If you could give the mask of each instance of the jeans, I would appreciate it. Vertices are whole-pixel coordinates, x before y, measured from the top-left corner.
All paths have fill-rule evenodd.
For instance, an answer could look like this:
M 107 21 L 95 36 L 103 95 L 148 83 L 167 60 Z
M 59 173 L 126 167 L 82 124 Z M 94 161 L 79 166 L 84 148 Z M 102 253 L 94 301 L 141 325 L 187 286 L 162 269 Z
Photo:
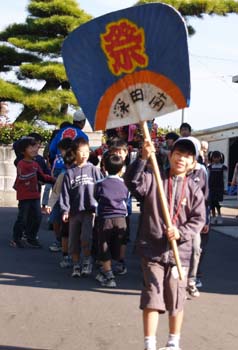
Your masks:
M 188 277 L 188 282 L 195 282 L 196 280 L 197 272 L 201 254 L 201 246 L 200 248 L 201 242 L 201 236 L 200 234 L 196 234 L 193 238 L 192 243 L 192 255 L 191 257 L 189 270 Z
M 38 231 L 39 231 L 41 220 L 42 215 L 41 214 L 40 199 L 29 199 L 25 200 L 19 200 L 18 209 L 18 213 L 16 221 L 13 228 L 13 240 L 20 240 L 22 237 L 24 232 L 28 240 L 29 239 L 36 239 Z

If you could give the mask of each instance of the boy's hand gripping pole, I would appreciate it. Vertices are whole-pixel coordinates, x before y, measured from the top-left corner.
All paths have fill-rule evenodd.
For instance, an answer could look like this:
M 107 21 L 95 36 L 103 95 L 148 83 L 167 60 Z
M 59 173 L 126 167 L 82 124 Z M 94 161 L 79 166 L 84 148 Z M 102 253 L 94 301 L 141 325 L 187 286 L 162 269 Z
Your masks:
M 163 214 L 165 223 L 167 228 L 172 227 L 172 223 L 167 204 L 167 200 L 165 196 L 163 185 L 155 153 L 152 153 L 150 159 L 156 180 L 159 197 L 161 204 Z M 181 263 L 179 256 L 176 240 L 174 240 L 170 241 L 177 267 L 180 280 L 183 280 L 184 276 Z M 147 123 L 146 121 L 140 122 L 145 140 L 146 139 L 151 142 L 151 139 Z

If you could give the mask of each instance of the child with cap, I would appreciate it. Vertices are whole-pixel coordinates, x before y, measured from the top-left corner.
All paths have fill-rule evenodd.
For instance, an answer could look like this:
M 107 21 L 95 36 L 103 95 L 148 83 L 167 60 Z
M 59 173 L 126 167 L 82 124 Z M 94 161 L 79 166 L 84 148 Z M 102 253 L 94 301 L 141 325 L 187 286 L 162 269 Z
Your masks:
M 180 335 L 182 326 L 186 293 L 187 279 L 179 280 L 178 273 L 173 254 L 169 242 L 176 239 L 181 262 L 185 275 L 189 266 L 192 249 L 192 237 L 200 232 L 205 223 L 205 207 L 203 194 L 194 181 L 186 176 L 194 163 L 197 153 L 197 146 L 191 139 L 179 139 L 175 142 L 170 155 L 170 171 L 163 176 L 163 183 L 173 226 L 166 228 L 163 218 L 163 214 L 154 174 L 144 169 L 151 155 L 155 150 L 151 142 L 145 140 L 142 151 L 142 157 L 129 166 L 124 177 L 125 182 L 132 194 L 143 203 L 139 231 L 137 247 L 140 256 L 144 282 L 144 286 L 141 295 L 140 307 L 143 311 L 144 339 L 144 350 L 156 350 L 156 334 L 160 313 L 169 312 L 169 337 L 165 349 L 179 350 Z
M 53 139 L 50 144 L 49 150 L 50 158 L 53 161 L 58 153 L 59 153 L 58 147 L 58 143 L 64 138 L 68 137 L 74 140 L 77 138 L 84 138 L 87 142 L 88 140 L 88 136 L 81 130 L 84 128 L 86 121 L 86 117 L 82 110 L 80 109 L 74 113 L 73 118 L 73 124 L 71 124 L 67 125 L 59 130 L 56 135 Z

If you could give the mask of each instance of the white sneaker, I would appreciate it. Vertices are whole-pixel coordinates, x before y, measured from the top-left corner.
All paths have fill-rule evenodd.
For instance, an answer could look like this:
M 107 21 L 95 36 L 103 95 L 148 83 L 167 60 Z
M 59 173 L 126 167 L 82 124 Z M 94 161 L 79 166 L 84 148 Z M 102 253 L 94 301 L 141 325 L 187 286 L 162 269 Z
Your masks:
M 196 286 L 197 288 L 201 288 L 203 286 L 202 282 L 200 278 L 197 278 L 196 281 Z
M 196 286 L 195 281 L 194 283 L 190 283 L 187 288 L 188 293 L 193 297 L 199 297 L 200 295 L 200 293 Z
M 81 273 L 84 277 L 88 276 L 92 274 L 93 265 L 92 264 L 91 259 L 90 257 L 87 257 L 83 258 Z
M 59 264 L 61 268 L 67 268 L 72 267 L 73 264 L 71 258 L 69 256 L 65 256 L 61 262 Z
M 72 275 L 70 276 L 75 277 L 80 277 L 81 276 L 81 272 L 80 265 L 76 264 L 75 266 L 74 264 Z

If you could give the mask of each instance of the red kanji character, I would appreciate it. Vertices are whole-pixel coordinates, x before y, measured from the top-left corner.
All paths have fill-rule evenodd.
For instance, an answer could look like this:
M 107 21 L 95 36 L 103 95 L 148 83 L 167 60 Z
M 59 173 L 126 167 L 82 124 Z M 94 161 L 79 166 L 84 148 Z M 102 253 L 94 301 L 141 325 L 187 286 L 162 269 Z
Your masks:
M 124 19 L 117 22 L 110 23 L 106 28 L 107 29 L 106 33 L 101 35 L 102 45 L 103 50 L 108 59 L 108 63 L 109 67 L 113 74 L 118 75 L 125 73 L 130 73 L 134 71 L 137 67 L 146 67 L 148 64 L 148 57 L 145 53 L 145 37 L 143 28 L 138 28 L 134 23 L 126 19 Z

